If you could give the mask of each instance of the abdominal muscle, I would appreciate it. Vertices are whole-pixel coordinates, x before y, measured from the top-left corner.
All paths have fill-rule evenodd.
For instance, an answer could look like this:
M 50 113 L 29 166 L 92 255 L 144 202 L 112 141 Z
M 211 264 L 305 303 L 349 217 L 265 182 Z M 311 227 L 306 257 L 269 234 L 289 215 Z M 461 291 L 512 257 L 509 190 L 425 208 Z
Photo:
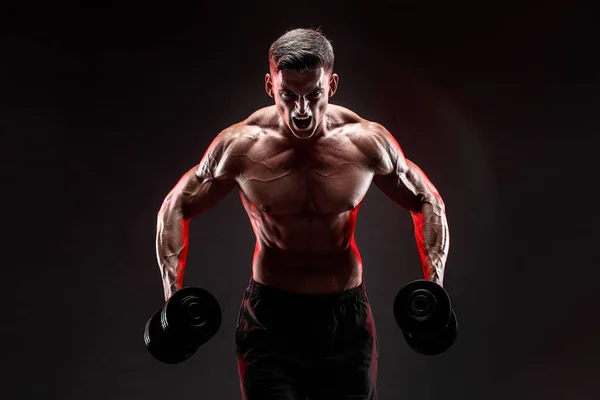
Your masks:
M 336 215 L 316 215 L 311 213 L 288 215 L 270 215 L 262 213 L 259 218 L 252 218 L 252 223 L 257 239 L 252 268 L 254 280 L 264 285 L 292 292 L 310 294 L 339 293 L 356 287 L 362 283 L 362 263 L 354 239 L 356 209 Z

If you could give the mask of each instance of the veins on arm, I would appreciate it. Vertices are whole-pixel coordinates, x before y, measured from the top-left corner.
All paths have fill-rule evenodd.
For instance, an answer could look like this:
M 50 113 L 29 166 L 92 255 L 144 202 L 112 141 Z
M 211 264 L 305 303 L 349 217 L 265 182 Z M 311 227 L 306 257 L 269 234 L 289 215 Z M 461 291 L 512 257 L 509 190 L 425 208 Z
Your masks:
M 444 267 L 449 247 L 449 234 L 445 211 L 445 205 L 437 190 L 425 174 L 416 164 L 405 158 L 400 147 L 390 133 L 383 130 L 378 132 L 384 156 L 383 163 L 374 179 L 377 186 L 390 198 L 398 204 L 410 211 L 414 222 L 416 239 L 425 278 L 436 281 L 441 284 L 444 276 Z

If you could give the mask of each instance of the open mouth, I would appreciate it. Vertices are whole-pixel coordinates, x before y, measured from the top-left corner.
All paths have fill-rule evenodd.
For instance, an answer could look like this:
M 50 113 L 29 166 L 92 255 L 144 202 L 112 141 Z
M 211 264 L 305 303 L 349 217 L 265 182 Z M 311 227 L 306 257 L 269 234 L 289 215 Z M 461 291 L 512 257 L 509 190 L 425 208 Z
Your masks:
M 293 117 L 292 119 L 295 127 L 301 130 L 307 129 L 311 124 L 312 120 L 312 117 L 308 116 L 308 117 L 299 118 L 297 117 Z

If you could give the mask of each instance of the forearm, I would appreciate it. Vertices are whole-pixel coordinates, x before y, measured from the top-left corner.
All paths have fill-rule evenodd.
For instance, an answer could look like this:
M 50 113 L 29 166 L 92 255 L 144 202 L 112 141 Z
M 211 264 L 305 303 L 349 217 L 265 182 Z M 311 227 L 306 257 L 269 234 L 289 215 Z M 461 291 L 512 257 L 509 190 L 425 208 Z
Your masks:
M 449 248 L 449 230 L 443 203 L 440 201 L 422 202 L 419 212 L 411 212 L 414 223 L 416 240 L 425 279 L 433 281 L 442 285 L 443 281 L 445 266 Z
M 165 300 L 168 300 L 174 292 L 182 288 L 186 261 L 188 249 L 189 225 L 189 218 L 185 218 L 181 208 L 169 202 L 169 196 L 158 214 L 157 223 L 156 250 L 159 267 L 163 284 Z

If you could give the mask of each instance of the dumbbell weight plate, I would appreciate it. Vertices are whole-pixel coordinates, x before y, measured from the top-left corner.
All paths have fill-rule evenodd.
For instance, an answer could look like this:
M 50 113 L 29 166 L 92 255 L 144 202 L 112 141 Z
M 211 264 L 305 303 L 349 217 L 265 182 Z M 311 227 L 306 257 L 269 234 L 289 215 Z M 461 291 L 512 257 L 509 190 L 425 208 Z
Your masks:
M 451 316 L 448 324 L 435 338 L 423 338 L 404 331 L 403 335 L 408 345 L 416 352 L 425 355 L 437 355 L 444 352 L 450 348 L 456 340 L 458 333 L 458 322 L 454 310 L 451 310 Z
M 170 336 L 178 340 L 195 342 L 199 346 L 205 343 L 215 335 L 220 327 L 222 320 L 221 309 L 217 300 L 214 296 L 204 289 L 196 287 L 186 287 L 174 293 L 163 308 L 161 315 L 161 323 L 164 330 Z
M 405 285 L 398 293 L 394 301 L 393 308 L 394 316 L 398 325 L 403 332 L 411 333 L 420 335 L 433 334 L 442 330 L 448 324 L 450 317 L 451 305 L 449 296 L 443 287 L 433 282 L 425 280 L 415 280 Z
M 173 339 L 164 332 L 161 321 L 161 317 L 163 309 L 161 308 L 153 314 L 153 316 L 147 321 L 144 332 L 144 341 L 147 349 L 152 356 L 163 363 L 172 364 L 176 364 L 184 361 L 193 355 L 200 345 Z

